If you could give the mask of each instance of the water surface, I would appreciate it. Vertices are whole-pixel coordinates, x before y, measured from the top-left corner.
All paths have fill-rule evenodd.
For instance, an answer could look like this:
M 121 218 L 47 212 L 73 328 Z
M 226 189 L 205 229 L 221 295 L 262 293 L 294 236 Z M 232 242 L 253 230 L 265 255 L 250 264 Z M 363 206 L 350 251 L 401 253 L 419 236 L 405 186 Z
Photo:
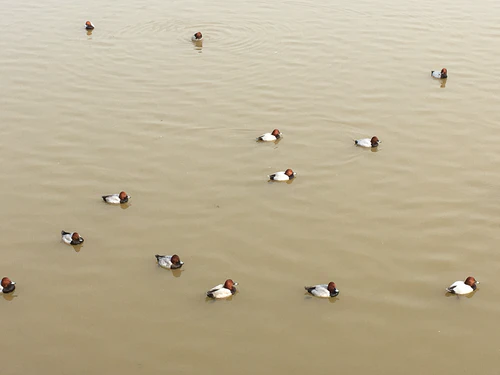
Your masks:
M 498 285 L 500 209 L 497 144 L 500 140 L 498 105 L 500 81 L 498 40 L 500 5 L 497 1 L 348 1 L 318 2 L 302 0 L 277 3 L 233 1 L 66 1 L 0 1 L 4 22 L 0 44 L 3 95 L 0 104 L 1 273 L 19 282 L 15 294 L 0 297 L 2 375 L 49 374 L 257 374 L 449 374 L 476 373 L 496 375 L 500 350 L 496 326 L 500 310 Z M 444 287 L 470 274 L 481 281 L 480 290 L 469 299 L 445 295 Z M 229 301 L 206 301 L 204 291 L 228 278 L 239 281 L 239 293 Z M 306 297 L 302 286 L 334 280 L 342 293 L 331 301 Z M 175 273 L 156 267 L 154 255 L 178 253 L 186 265 Z M 117 207 L 104 204 L 99 197 L 125 189 L 132 196 L 129 206 Z M 267 183 L 268 174 L 291 167 L 299 174 L 293 183 Z M 60 242 L 60 230 L 79 231 L 86 243 L 75 249 Z M 383 141 L 377 151 L 355 148 L 351 140 L 376 135 Z M 254 137 L 278 127 L 285 135 L 278 144 L 257 144 Z M 430 78 L 430 71 L 446 67 L 450 73 L 446 85 Z M 189 37 L 198 30 L 205 34 L 202 48 L 192 44 Z M 88 18 L 97 26 L 89 36 L 83 26 Z

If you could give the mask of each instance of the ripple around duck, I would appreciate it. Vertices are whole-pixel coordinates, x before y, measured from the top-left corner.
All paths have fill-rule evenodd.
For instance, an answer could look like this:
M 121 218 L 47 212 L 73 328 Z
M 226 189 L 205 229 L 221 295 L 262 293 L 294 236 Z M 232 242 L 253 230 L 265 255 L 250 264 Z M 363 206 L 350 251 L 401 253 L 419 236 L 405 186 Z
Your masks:
M 267 21 L 254 21 L 250 20 L 244 21 L 239 20 L 224 22 L 199 22 L 165 19 L 133 25 L 118 31 L 117 34 L 122 35 L 136 34 L 145 35 L 176 34 L 175 40 L 185 43 L 191 41 L 191 37 L 196 31 L 200 31 L 204 34 L 203 45 L 211 45 L 216 44 L 221 48 L 230 52 L 240 53 L 244 51 L 257 49 L 270 42 L 276 42 L 275 48 L 283 48 L 282 39 L 282 34 L 291 34 L 291 29 L 288 25 L 282 24 L 277 24 Z

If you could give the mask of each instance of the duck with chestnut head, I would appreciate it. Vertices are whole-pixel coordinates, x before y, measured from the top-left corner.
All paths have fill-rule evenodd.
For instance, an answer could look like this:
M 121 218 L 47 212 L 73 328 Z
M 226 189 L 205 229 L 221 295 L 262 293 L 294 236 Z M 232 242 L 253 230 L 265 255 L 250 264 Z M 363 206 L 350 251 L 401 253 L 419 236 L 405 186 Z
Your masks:
M 229 297 L 235 294 L 237 290 L 236 290 L 235 286 L 239 285 L 237 284 L 239 283 L 235 282 L 231 279 L 227 279 L 224 283 L 225 284 L 220 284 L 216 286 L 211 289 L 206 293 L 207 297 L 216 299 L 220 299 Z
M 82 244 L 85 240 L 76 232 L 67 232 L 63 230 L 64 231 L 61 231 L 62 240 L 67 244 L 76 245 Z
M 293 179 L 294 177 L 295 179 L 296 174 L 292 169 L 288 169 L 284 171 L 277 172 L 268 176 L 270 180 L 277 181 L 288 181 Z
M 461 295 L 468 294 L 476 290 L 477 286 L 479 283 L 474 277 L 470 276 L 465 279 L 465 281 L 457 281 L 452 284 L 447 288 L 446 289 L 447 292 Z
M 15 289 L 15 285 L 16 283 L 9 278 L 7 277 L 3 277 L 1 280 L 0 288 L 0 292 L 5 294 L 13 292 Z
M 448 69 L 444 68 L 439 72 L 440 71 L 431 71 L 431 76 L 438 79 L 446 79 L 447 77 L 447 70 Z
M 122 191 L 118 194 L 106 195 L 102 196 L 103 201 L 110 204 L 122 204 L 127 203 L 130 198 L 132 198 L 124 191 Z
M 157 255 L 159 254 L 155 255 L 155 256 L 160 267 L 168 269 L 177 269 L 181 268 L 184 263 L 182 262 L 177 254 L 171 255 L 173 256 L 165 255 Z
M 257 140 L 260 141 L 268 142 L 271 141 L 275 141 L 281 138 L 282 137 L 282 133 L 277 129 L 275 129 L 270 133 L 265 133 L 258 137 Z
M 95 28 L 91 21 L 86 21 L 85 28 L 88 30 L 93 30 Z
M 376 135 L 371 138 L 369 138 L 359 139 L 354 141 L 357 146 L 369 148 L 373 148 L 378 147 L 378 146 L 381 142 Z
M 191 38 L 193 42 L 199 42 L 203 40 L 203 36 L 201 32 L 197 32 L 191 37 L 193 38 Z
M 314 296 L 324 298 L 329 298 L 338 296 L 340 292 L 339 291 L 336 287 L 336 285 L 334 282 L 330 282 L 327 284 L 321 284 L 313 286 L 305 287 L 304 287 L 306 291 Z

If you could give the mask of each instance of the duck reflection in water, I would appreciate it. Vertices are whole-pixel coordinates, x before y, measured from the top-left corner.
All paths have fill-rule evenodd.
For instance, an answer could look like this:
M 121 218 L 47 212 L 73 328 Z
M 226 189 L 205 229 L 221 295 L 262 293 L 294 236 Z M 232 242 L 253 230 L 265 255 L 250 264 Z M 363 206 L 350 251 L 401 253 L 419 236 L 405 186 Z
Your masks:
M 72 246 L 73 250 L 77 253 L 79 253 L 82 248 L 83 248 L 83 244 L 78 244 L 80 245 L 74 245 Z

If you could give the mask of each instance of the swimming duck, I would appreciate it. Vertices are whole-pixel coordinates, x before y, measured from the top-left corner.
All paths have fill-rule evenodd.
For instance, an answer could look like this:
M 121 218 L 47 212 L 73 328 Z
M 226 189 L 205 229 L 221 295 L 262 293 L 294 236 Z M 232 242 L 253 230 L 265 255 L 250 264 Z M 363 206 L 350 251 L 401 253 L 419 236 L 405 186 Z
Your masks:
M 304 287 L 307 292 L 317 297 L 327 298 L 339 296 L 339 291 L 336 287 L 336 284 L 333 282 L 329 282 L 329 284 L 321 284 L 309 287 Z
M 202 41 L 203 37 L 201 32 L 197 32 L 191 37 L 192 41 L 197 42 Z
M 93 30 L 94 28 L 94 26 L 91 21 L 86 21 L 85 28 L 88 30 Z
M 457 281 L 453 283 L 450 287 L 446 288 L 446 291 L 450 293 L 462 295 L 470 293 L 476 290 L 477 285 L 475 285 L 480 283 L 479 282 L 475 280 L 475 278 L 471 276 L 468 277 L 467 277 L 465 281 Z
M 156 259 L 157 257 L 158 265 L 160 266 L 167 269 L 177 269 L 181 268 L 184 263 L 181 261 L 178 255 L 175 254 L 171 256 L 165 255 L 155 255 Z
M 62 232 L 61 230 L 62 239 L 66 244 L 77 245 L 78 245 L 84 242 L 84 239 L 76 232 L 66 232 L 63 230 Z
M 431 76 L 435 78 L 442 79 L 448 78 L 447 77 L 447 69 L 445 68 L 443 68 L 440 72 L 436 71 L 431 71 Z
M 3 277 L 1 281 L 0 288 L 0 292 L 5 293 L 10 293 L 14 291 L 15 289 L 15 282 L 10 280 L 8 277 Z
M 119 194 L 115 194 L 102 196 L 102 198 L 106 203 L 115 204 L 120 204 L 127 203 L 128 201 L 131 197 L 127 195 L 127 193 L 123 191 L 122 190 Z
M 270 133 L 266 133 L 258 137 L 257 140 L 262 141 L 276 141 L 276 140 L 281 138 L 282 137 L 282 133 L 277 129 L 275 129 Z
M 369 138 L 359 139 L 354 141 L 355 143 L 355 145 L 362 147 L 367 147 L 367 148 L 371 147 L 373 148 L 378 146 L 381 141 L 375 136 L 374 135 L 371 139 Z
M 270 180 L 279 181 L 287 181 L 292 179 L 295 178 L 296 174 L 292 169 L 286 169 L 288 170 L 284 171 L 277 172 L 271 175 L 269 175 Z
M 236 293 L 236 289 L 235 286 L 239 284 L 230 279 L 227 279 L 224 284 L 220 284 L 216 286 L 211 289 L 206 293 L 207 297 L 212 298 L 218 299 L 225 298 L 229 297 Z

